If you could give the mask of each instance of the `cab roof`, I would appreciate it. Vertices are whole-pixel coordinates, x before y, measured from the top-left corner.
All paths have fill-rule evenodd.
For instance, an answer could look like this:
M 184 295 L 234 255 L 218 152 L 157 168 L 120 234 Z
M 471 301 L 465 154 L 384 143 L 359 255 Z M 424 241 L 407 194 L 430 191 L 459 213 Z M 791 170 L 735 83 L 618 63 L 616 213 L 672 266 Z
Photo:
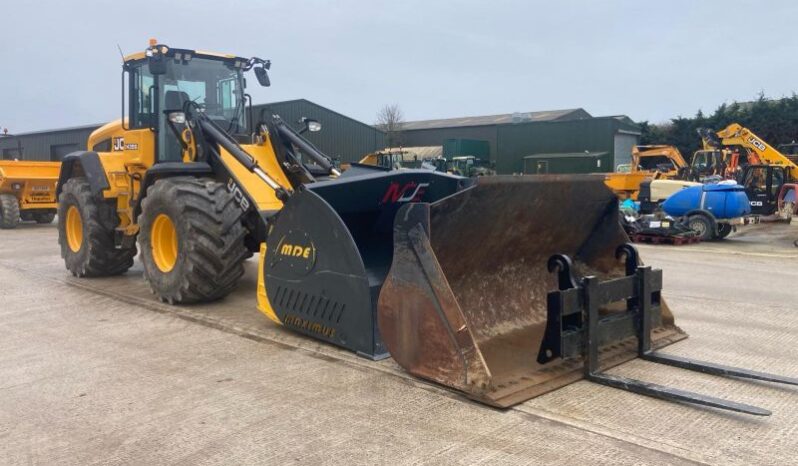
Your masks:
M 247 60 L 246 58 L 235 56 L 237 55 L 219 53 L 210 51 L 186 49 L 177 49 L 169 48 L 169 52 L 175 51 L 179 51 L 183 53 L 188 52 L 193 56 L 214 58 L 229 59 L 239 59 L 243 61 Z M 124 56 L 124 62 L 127 62 L 139 60 L 146 58 L 145 51 L 144 50 Z

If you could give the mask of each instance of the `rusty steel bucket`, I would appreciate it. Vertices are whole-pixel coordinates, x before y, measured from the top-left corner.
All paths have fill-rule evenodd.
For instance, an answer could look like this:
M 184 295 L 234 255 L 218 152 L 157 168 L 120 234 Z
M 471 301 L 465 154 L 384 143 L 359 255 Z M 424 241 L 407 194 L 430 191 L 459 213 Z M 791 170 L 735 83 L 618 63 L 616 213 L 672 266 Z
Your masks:
M 629 241 L 619 223 L 617 199 L 598 175 L 501 176 L 480 178 L 474 186 L 432 203 L 410 203 L 398 210 L 394 222 L 393 261 L 378 298 L 377 315 L 380 334 L 391 356 L 409 373 L 464 392 L 469 397 L 494 406 L 507 407 L 581 379 L 582 360 L 555 358 L 547 362 L 538 362 L 547 325 L 547 293 L 558 288 L 557 276 L 547 269 L 548 258 L 558 253 L 572 257 L 577 278 L 591 274 L 604 279 L 624 276 L 624 263 L 614 256 L 617 247 Z M 608 342 L 601 347 L 602 367 L 613 366 L 637 356 L 634 338 Z M 663 303 L 661 324 L 652 332 L 653 347 L 661 347 L 686 336 L 674 325 L 673 316 Z M 602 308 L 603 316 L 614 311 Z

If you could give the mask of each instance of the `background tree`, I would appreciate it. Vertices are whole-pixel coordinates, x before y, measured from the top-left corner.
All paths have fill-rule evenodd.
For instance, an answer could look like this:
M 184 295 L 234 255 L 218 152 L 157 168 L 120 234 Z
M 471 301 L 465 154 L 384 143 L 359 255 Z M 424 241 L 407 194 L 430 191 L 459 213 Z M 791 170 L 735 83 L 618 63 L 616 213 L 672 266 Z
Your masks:
M 695 151 L 701 148 L 701 140 L 697 133 L 697 128 L 706 127 L 718 131 L 733 123 L 738 123 L 750 129 L 774 147 L 782 143 L 788 143 L 798 140 L 798 95 L 794 94 L 780 99 L 768 99 L 761 92 L 753 102 L 736 102 L 720 105 L 711 115 L 705 116 L 700 110 L 692 119 L 680 116 L 664 123 L 652 124 L 646 121 L 641 123 L 641 144 L 666 144 L 676 146 L 688 162 Z
M 403 113 L 398 104 L 387 104 L 378 111 L 376 119 L 376 127 L 386 133 L 386 144 L 390 147 L 397 147 L 402 145 L 402 125 L 404 121 Z

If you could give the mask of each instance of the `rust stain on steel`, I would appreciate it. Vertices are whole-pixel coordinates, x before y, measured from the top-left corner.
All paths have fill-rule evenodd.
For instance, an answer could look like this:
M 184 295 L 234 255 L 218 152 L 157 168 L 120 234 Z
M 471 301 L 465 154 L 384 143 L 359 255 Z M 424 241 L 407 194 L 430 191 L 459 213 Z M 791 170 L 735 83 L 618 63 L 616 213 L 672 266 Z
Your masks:
M 395 360 L 410 373 L 455 388 L 480 401 L 497 406 L 508 406 L 557 388 L 581 378 L 581 362 L 557 360 L 540 366 L 536 360 L 546 326 L 546 293 L 557 288 L 556 276 L 546 270 L 548 257 L 562 252 L 574 258 L 577 275 L 596 275 L 604 279 L 624 275 L 624 265 L 613 256 L 617 246 L 628 241 L 618 221 L 617 199 L 605 186 L 601 177 L 581 176 L 544 176 L 540 177 L 482 177 L 475 186 L 433 204 L 409 204 L 397 213 L 394 234 L 394 259 L 378 302 L 378 321 L 382 337 Z M 662 310 L 665 326 L 655 330 L 652 336 L 657 347 L 684 337 L 666 307 Z M 602 358 L 609 366 L 635 357 L 635 341 L 624 341 L 604 348 Z

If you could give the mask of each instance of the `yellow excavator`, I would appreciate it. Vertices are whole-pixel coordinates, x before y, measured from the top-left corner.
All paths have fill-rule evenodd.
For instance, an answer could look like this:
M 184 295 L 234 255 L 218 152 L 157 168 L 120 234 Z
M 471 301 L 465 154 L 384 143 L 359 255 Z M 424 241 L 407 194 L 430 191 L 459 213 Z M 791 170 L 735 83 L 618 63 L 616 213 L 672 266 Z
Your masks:
M 643 266 L 620 226 L 617 200 L 598 175 L 504 176 L 469 178 L 428 170 L 392 170 L 356 165 L 340 174 L 324 154 L 274 114 L 252 115 L 245 92 L 244 72 L 253 70 L 260 85 L 268 85 L 269 61 L 166 46 L 153 41 L 145 51 L 124 58 L 128 107 L 122 119 L 97 130 L 89 139 L 89 151 L 70 154 L 63 161 L 59 185 L 59 240 L 67 268 L 78 276 L 116 275 L 130 268 L 139 242 L 145 277 L 158 297 L 173 304 L 218 299 L 230 292 L 243 272 L 242 261 L 252 252 L 259 251 L 258 307 L 267 317 L 290 329 L 377 360 L 390 356 L 410 373 L 451 388 L 489 405 L 509 406 L 583 378 L 649 396 L 765 416 L 771 412 L 758 407 L 603 373 L 604 369 L 636 357 L 713 374 L 798 384 L 798 380 L 667 355 L 658 349 L 685 337 L 661 296 L 662 272 Z
M 637 200 L 641 184 L 645 179 L 660 180 L 668 180 L 675 179 L 681 176 L 687 168 L 687 164 L 679 151 L 675 146 L 667 145 L 636 145 L 632 150 L 631 163 L 626 171 L 617 171 L 606 175 L 605 182 L 619 198 Z

